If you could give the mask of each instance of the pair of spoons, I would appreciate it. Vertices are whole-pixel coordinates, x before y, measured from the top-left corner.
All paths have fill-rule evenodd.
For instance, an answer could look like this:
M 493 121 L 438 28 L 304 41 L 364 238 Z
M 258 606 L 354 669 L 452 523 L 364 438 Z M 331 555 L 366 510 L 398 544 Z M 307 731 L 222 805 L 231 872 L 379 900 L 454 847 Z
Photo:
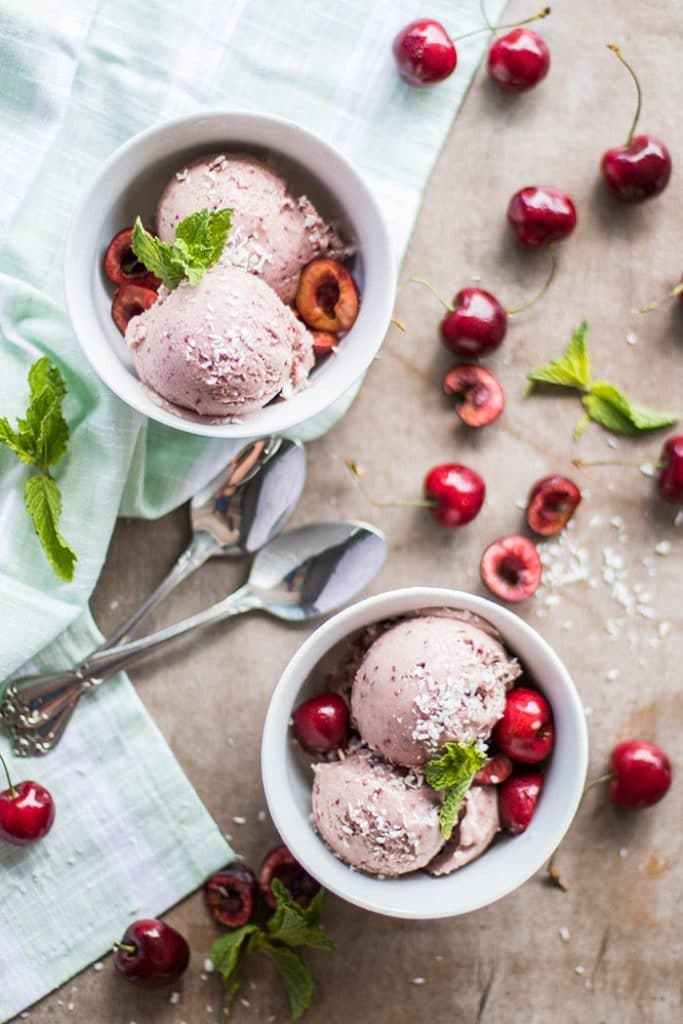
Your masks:
M 383 563 L 387 547 L 383 534 L 369 525 L 355 522 L 331 522 L 311 524 L 279 534 L 298 502 L 305 480 L 305 455 L 302 445 L 278 437 L 251 443 L 232 460 L 225 472 L 192 500 L 190 508 L 192 536 L 189 546 L 160 585 L 91 655 L 72 670 L 20 677 L 9 683 L 0 707 L 0 720 L 10 727 L 15 754 L 28 756 L 48 753 L 61 739 L 82 695 L 154 650 L 191 631 L 251 610 L 260 610 L 285 621 L 301 622 L 330 613 L 350 600 L 371 581 Z M 241 555 L 257 551 L 246 584 L 206 610 L 140 640 L 125 642 L 131 633 L 174 588 L 211 557 Z

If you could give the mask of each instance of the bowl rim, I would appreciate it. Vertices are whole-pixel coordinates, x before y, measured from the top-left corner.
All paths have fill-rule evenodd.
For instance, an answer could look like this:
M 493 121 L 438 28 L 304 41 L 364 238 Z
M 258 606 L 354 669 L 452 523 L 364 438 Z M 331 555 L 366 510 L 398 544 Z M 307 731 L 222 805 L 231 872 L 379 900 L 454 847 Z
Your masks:
M 340 150 L 316 132 L 288 118 L 237 107 L 212 107 L 157 122 L 130 137 L 106 158 L 84 190 L 72 214 L 66 236 L 63 257 L 63 285 L 66 307 L 72 329 L 81 350 L 103 384 L 129 407 L 150 419 L 183 432 L 203 437 L 243 439 L 263 434 L 290 431 L 318 416 L 353 389 L 366 373 L 382 344 L 391 320 L 396 294 L 398 268 L 386 220 L 378 201 L 358 169 Z M 372 228 L 378 255 L 375 262 L 382 265 L 373 294 L 373 318 L 361 356 L 347 366 L 342 358 L 337 360 L 335 371 L 315 393 L 315 383 L 288 399 L 268 407 L 271 423 L 253 425 L 252 420 L 264 410 L 247 415 L 243 421 L 216 424 L 185 418 L 163 407 L 144 392 L 142 382 L 134 375 L 139 387 L 128 392 L 116 373 L 110 372 L 113 360 L 122 365 L 120 359 L 111 348 L 94 312 L 95 303 L 83 298 L 82 275 L 83 258 L 79 242 L 88 209 L 102 182 L 119 161 L 125 161 L 129 154 L 157 137 L 163 138 L 196 122 L 219 123 L 227 118 L 244 119 L 266 126 L 277 126 L 296 133 L 324 150 L 328 161 L 340 168 L 361 196 L 374 221 Z M 295 399 L 306 395 L 305 411 L 292 416 L 290 411 L 297 408 Z M 94 331 L 99 335 L 96 343 L 86 340 Z M 288 156 L 274 146 L 271 151 Z M 323 181 L 333 196 L 335 191 Z M 299 162 L 306 169 L 305 158 Z M 273 415 L 271 410 L 278 410 L 280 415 Z
M 582 797 L 588 765 L 588 733 L 585 715 L 578 691 L 564 663 L 546 640 L 522 618 L 507 608 L 484 597 L 448 588 L 429 586 L 412 586 L 382 592 L 354 604 L 337 613 L 316 629 L 295 652 L 286 666 L 271 696 L 262 732 L 261 755 L 261 775 L 266 801 L 276 830 L 302 866 L 326 888 L 340 898 L 365 910 L 396 918 L 426 920 L 459 916 L 489 905 L 517 889 L 539 870 L 557 848 L 572 823 Z M 564 694 L 563 715 L 571 717 L 578 744 L 573 748 L 574 770 L 566 785 L 566 809 L 556 829 L 537 834 L 532 855 L 522 871 L 510 878 L 499 873 L 486 897 L 470 896 L 453 908 L 445 898 L 438 908 L 426 912 L 388 902 L 381 894 L 386 881 L 348 868 L 349 889 L 326 877 L 309 858 L 309 850 L 327 848 L 307 820 L 305 834 L 300 830 L 301 815 L 287 782 L 291 738 L 289 728 L 293 706 L 300 689 L 317 662 L 346 635 L 386 616 L 410 614 L 390 608 L 403 602 L 414 603 L 414 609 L 443 606 L 461 608 L 482 616 L 499 629 L 507 646 L 515 653 L 515 645 L 509 638 L 509 631 L 527 639 L 552 662 Z M 358 877 L 378 887 L 373 898 L 355 892 L 353 880 Z

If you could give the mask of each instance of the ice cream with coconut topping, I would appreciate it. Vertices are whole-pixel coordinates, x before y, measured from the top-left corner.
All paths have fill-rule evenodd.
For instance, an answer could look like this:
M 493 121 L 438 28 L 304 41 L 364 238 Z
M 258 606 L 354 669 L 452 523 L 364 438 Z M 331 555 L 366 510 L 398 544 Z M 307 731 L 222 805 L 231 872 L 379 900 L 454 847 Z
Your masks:
M 164 190 L 157 208 L 157 230 L 160 238 L 171 245 L 177 225 L 191 213 L 203 209 L 215 210 L 229 208 L 233 211 L 232 225 L 225 247 L 223 262 L 239 267 L 262 278 L 287 305 L 294 300 L 301 269 L 319 255 L 342 260 L 349 252 L 333 228 L 325 222 L 307 197 L 293 195 L 283 177 L 263 161 L 247 154 L 218 154 L 199 159 L 175 174 Z
M 277 396 L 287 397 L 304 386 L 313 362 L 312 338 L 309 332 L 263 280 L 237 267 L 217 265 L 194 287 L 185 281 L 172 291 L 161 288 L 156 304 L 129 322 L 125 338 L 133 355 L 136 371 L 156 399 L 180 414 L 201 416 L 216 421 L 237 420 L 257 410 Z
M 504 710 L 506 692 L 521 672 L 518 662 L 510 657 L 499 640 L 473 623 L 437 614 L 405 619 L 382 633 L 366 653 L 354 679 L 351 697 L 351 711 L 361 737 L 369 747 L 400 765 L 419 766 L 431 759 L 447 741 L 474 741 L 486 739 Z
M 501 826 L 495 785 L 474 782 L 464 794 L 451 830 L 444 831 L 440 818 L 443 796 L 426 782 L 427 762 L 440 756 L 449 742 L 482 748 L 505 709 L 507 691 L 522 673 L 521 665 L 504 647 L 496 630 L 480 617 L 449 608 L 430 608 L 398 620 L 374 623 L 350 638 L 344 656 L 329 672 L 333 691 L 347 699 L 358 736 L 353 749 L 337 759 L 314 765 L 312 808 L 316 830 L 332 851 L 345 863 L 371 874 L 392 877 L 423 869 L 435 876 L 448 874 L 477 858 L 490 846 Z

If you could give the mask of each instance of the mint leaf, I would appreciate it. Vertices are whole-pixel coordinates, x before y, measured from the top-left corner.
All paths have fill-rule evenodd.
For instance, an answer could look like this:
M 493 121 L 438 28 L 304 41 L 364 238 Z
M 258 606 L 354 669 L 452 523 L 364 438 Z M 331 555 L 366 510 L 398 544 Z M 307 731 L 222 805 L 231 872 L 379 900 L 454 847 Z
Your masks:
M 167 289 L 173 290 L 180 284 L 185 275 L 184 267 L 177 254 L 171 246 L 147 232 L 139 216 L 135 219 L 131 240 L 131 247 L 138 260 L 152 273 L 160 279 Z
M 227 208 L 216 211 L 200 210 L 191 214 L 178 224 L 175 236 L 175 246 L 185 253 L 186 262 L 193 267 L 207 269 L 218 262 L 225 246 L 232 220 L 232 209 Z
M 446 839 L 450 839 L 463 798 L 469 789 L 476 774 L 486 761 L 487 757 L 485 748 L 473 742 L 447 742 L 441 757 L 427 761 L 424 772 L 427 783 L 436 791 L 445 791 L 444 800 L 440 809 L 439 818 L 442 833 Z
M 579 328 L 574 332 L 570 341 L 561 357 L 533 369 L 527 374 L 527 378 L 533 383 L 543 383 L 586 390 L 590 387 L 590 364 L 586 341 L 586 337 L 589 327 L 587 322 L 583 321 Z
M 25 487 L 25 505 L 33 521 L 34 526 L 51 566 L 59 579 L 69 582 L 73 579 L 76 554 L 59 531 L 58 526 L 62 511 L 62 503 L 59 488 L 53 479 L 44 475 L 33 475 L 27 481 Z
M 632 402 L 617 388 L 608 381 L 601 380 L 592 384 L 589 398 L 594 400 L 590 403 L 584 402 L 588 414 L 605 426 L 604 417 L 616 423 L 621 419 L 621 426 L 612 426 L 608 429 L 630 432 L 658 429 L 677 423 L 678 417 L 675 413 L 653 409 Z M 595 412 L 594 416 L 591 409 Z
M 272 881 L 272 889 L 277 902 L 276 910 L 267 922 L 266 929 L 271 939 L 282 943 L 290 947 L 306 946 L 334 951 L 336 947 L 333 941 L 317 927 L 322 901 L 317 902 L 313 910 L 301 906 L 278 879 Z
M 233 996 L 242 983 L 238 975 L 238 968 L 242 952 L 248 939 L 262 931 L 257 924 L 246 924 L 240 928 L 224 935 L 213 943 L 209 955 L 215 969 L 220 973 L 227 988 Z
M 204 209 L 192 213 L 178 224 L 173 245 L 168 245 L 145 230 L 140 218 L 136 218 L 132 235 L 132 248 L 137 258 L 172 291 L 185 279 L 193 287 L 201 281 L 206 271 L 217 263 L 223 251 L 231 225 L 232 210 L 227 208 L 216 211 Z
M 40 358 L 30 367 L 28 377 L 31 401 L 37 398 L 43 391 L 47 390 L 55 400 L 60 401 L 66 396 L 67 390 L 66 384 L 58 367 L 46 356 Z
M 0 442 L 11 450 L 23 461 L 29 464 L 35 464 L 36 460 L 36 451 L 35 440 L 30 432 L 24 431 L 17 431 L 12 428 L 7 418 L 3 417 L 0 420 Z
M 300 953 L 289 947 L 276 945 L 266 941 L 260 947 L 261 951 L 272 958 L 276 963 L 279 970 L 289 998 L 291 1018 L 296 1021 L 311 1008 L 315 995 L 315 989 L 311 972 Z

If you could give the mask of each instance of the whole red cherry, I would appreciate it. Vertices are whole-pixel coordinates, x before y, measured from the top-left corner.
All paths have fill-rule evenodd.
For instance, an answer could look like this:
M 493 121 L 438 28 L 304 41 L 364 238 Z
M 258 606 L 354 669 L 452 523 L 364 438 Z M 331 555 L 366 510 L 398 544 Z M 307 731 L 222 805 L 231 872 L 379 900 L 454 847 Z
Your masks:
M 670 437 L 665 443 L 660 456 L 661 468 L 657 481 L 657 487 L 662 497 L 668 501 L 678 503 L 683 502 L 683 435 Z
M 5 760 L 0 756 L 1 761 L 7 780 L 8 788 L 0 793 L 0 837 L 13 845 L 22 846 L 31 844 L 43 838 L 51 830 L 55 817 L 55 807 L 53 799 L 49 791 L 37 782 L 27 780 L 14 784 L 11 780 Z
M 630 740 L 618 744 L 612 751 L 610 760 L 613 777 L 609 783 L 608 792 L 613 801 L 620 807 L 630 809 L 640 809 L 653 805 L 664 797 L 671 785 L 672 775 L 671 765 L 668 757 L 661 748 L 649 742 L 638 740 Z
M 606 151 L 601 160 L 601 172 L 603 178 L 613 193 L 621 200 L 630 203 L 636 203 L 660 194 L 668 184 L 672 169 L 671 155 L 666 145 L 658 138 L 650 134 L 635 134 L 641 110 L 641 90 L 638 78 L 633 68 L 624 58 L 619 47 L 614 44 L 608 44 L 608 48 L 613 51 L 629 73 L 635 85 L 637 93 L 636 112 L 625 144 Z
M 461 464 L 449 464 L 434 466 L 427 474 L 424 481 L 424 493 L 426 499 L 433 502 L 432 514 L 439 525 L 449 528 L 462 526 L 474 519 L 483 504 L 486 491 L 484 480 L 475 470 Z
M 537 248 L 564 239 L 574 230 L 577 220 L 576 209 L 571 199 L 563 192 L 552 186 L 528 186 L 515 193 L 510 200 L 507 212 L 508 222 L 520 245 L 526 248 Z
M 494 41 L 488 53 L 487 67 L 489 75 L 494 82 L 507 91 L 518 92 L 529 90 L 539 83 L 547 74 L 550 66 L 550 51 L 543 37 L 533 30 L 526 27 L 518 27 Z
M 311 752 L 324 754 L 344 746 L 348 739 L 350 728 L 350 716 L 346 701 L 338 694 L 330 692 L 310 698 L 297 707 L 292 716 L 295 735 L 301 744 Z
M 461 356 L 475 358 L 485 355 L 497 348 L 501 344 L 507 329 L 507 312 L 495 296 L 481 288 L 470 286 L 458 291 L 454 299 L 452 310 L 448 311 L 442 320 L 440 328 L 443 344 L 451 351 Z
M 457 64 L 457 54 L 455 46 L 443 25 L 434 19 L 418 19 L 405 26 L 394 39 L 393 52 L 401 78 L 410 85 L 417 87 L 429 86 L 445 79 L 453 72 Z
M 552 711 L 548 702 L 539 691 L 526 687 L 516 687 L 507 694 L 505 707 L 503 715 L 494 728 L 492 735 L 492 741 L 497 750 L 515 760 L 524 763 L 532 764 L 545 760 L 553 750 L 555 735 Z
M 186 969 L 189 963 L 190 953 L 189 946 L 182 935 L 164 922 L 154 919 L 140 919 L 129 925 L 121 941 L 115 944 L 114 964 L 117 971 L 128 981 L 141 987 L 150 988 L 159 988 L 174 982 Z
M 537 803 L 543 784 L 544 777 L 540 772 L 528 771 L 513 775 L 498 788 L 498 803 L 501 823 L 506 830 L 514 834 L 522 833 L 528 828 L 534 815 Z

